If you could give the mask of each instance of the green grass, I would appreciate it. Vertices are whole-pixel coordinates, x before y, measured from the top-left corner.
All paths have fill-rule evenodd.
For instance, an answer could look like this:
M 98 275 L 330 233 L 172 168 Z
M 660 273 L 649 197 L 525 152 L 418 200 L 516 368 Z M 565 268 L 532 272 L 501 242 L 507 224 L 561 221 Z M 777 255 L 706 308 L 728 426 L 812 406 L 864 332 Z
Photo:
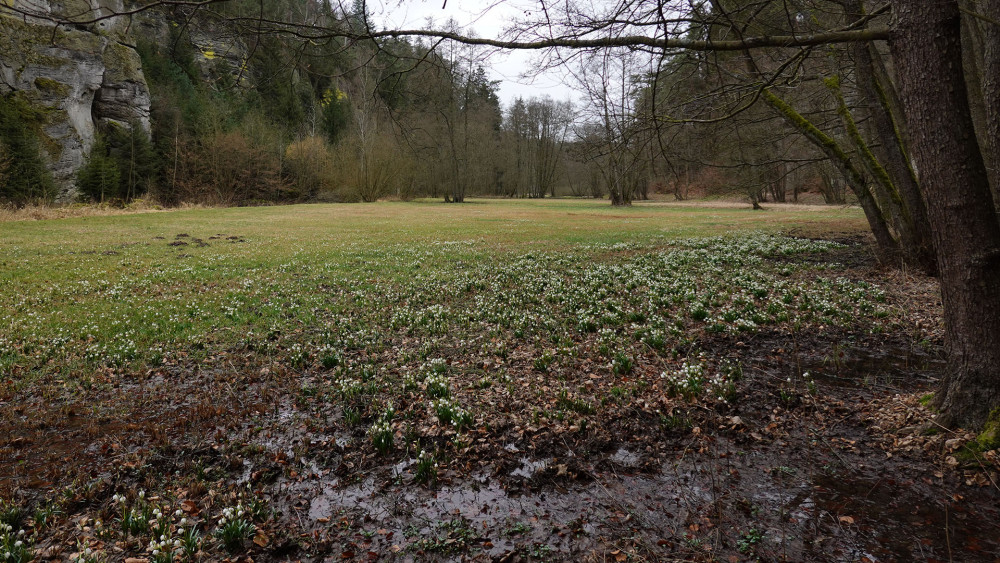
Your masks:
M 394 479 L 434 487 L 438 477 L 506 455 L 517 457 L 525 451 L 586 451 L 589 439 L 620 437 L 651 441 L 705 424 L 698 413 L 735 406 L 745 382 L 739 365 L 700 352 L 702 340 L 723 335 L 740 341 L 764 331 L 882 330 L 898 319 L 880 286 L 834 263 L 839 244 L 776 236 L 780 232 L 806 236 L 862 232 L 863 216 L 851 208 L 784 207 L 758 213 L 736 208 L 648 205 L 616 210 L 597 200 L 530 201 L 480 200 L 463 206 L 427 202 L 188 210 L 146 214 L 0 223 L 4 244 L 0 273 L 0 433 L 27 433 L 24 467 L 0 466 L 17 477 L 60 465 L 59 487 L 71 483 L 79 461 L 117 454 L 109 436 L 134 449 L 138 475 L 122 476 L 119 491 L 142 484 L 158 497 L 206 478 L 199 468 L 216 460 L 211 480 L 235 482 L 243 468 L 237 454 L 290 479 L 308 469 L 298 464 L 314 459 L 323 475 L 338 466 L 354 467 L 347 479 L 383 471 Z M 406 548 L 428 551 L 469 550 L 474 537 L 464 520 L 444 520 Z M 119 511 L 113 535 L 137 538 L 129 553 L 142 553 L 153 532 Z M 176 539 L 220 558 L 219 533 L 203 526 L 198 537 Z M 231 549 L 255 550 L 249 525 L 233 530 Z M 327 457 L 332 445 L 300 439 L 300 429 L 336 436 L 337 456 Z M 45 438 L 79 428 L 66 450 Z M 199 452 L 205 443 L 218 444 L 225 457 Z M 539 425 L 555 430 L 537 435 L 517 431 Z M 156 473 L 165 458 L 176 464 Z
M 462 206 L 423 202 L 192 210 L 0 224 L 4 242 L 0 274 L 0 371 L 7 380 L 23 382 L 48 372 L 70 377 L 94 367 L 124 368 L 159 364 L 180 354 L 195 359 L 238 345 L 268 356 L 280 352 L 301 367 L 310 356 L 338 354 L 340 349 L 319 350 L 324 344 L 318 334 L 297 344 L 316 347 L 294 350 L 288 334 L 330 331 L 330 319 L 405 299 L 416 282 L 442 283 L 445 301 L 475 292 L 490 272 L 477 269 L 527 256 L 549 261 L 559 252 L 581 262 L 633 251 L 660 248 L 680 237 L 713 235 L 736 230 L 825 232 L 858 225 L 862 218 L 858 210 L 839 208 L 754 212 L 744 209 L 649 205 L 617 210 L 600 201 L 582 200 L 527 201 L 479 200 Z M 396 319 L 422 331 L 442 333 L 450 329 L 449 308 L 419 307 L 413 319 Z M 431 295 L 419 295 L 417 300 L 430 302 Z

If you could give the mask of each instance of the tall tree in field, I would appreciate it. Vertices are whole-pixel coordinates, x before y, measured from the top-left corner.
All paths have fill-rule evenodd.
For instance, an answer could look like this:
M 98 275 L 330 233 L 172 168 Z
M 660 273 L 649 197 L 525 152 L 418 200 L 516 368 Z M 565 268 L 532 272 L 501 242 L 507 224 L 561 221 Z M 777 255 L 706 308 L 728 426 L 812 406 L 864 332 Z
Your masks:
M 496 93 L 497 83 L 490 80 L 473 50 L 453 43 L 450 49 L 439 52 L 429 51 L 424 53 L 415 69 L 415 76 L 408 80 L 411 103 L 400 113 L 409 143 L 420 159 L 425 160 L 424 172 L 428 184 L 444 186 L 444 201 L 462 203 L 471 188 L 485 189 L 495 182 L 498 139 L 501 119 L 499 100 Z
M 507 159 L 507 182 L 512 195 L 522 193 L 528 197 L 538 198 L 543 197 L 548 193 L 554 196 L 558 171 L 563 157 L 564 147 L 573 119 L 572 103 L 555 101 L 548 97 L 525 99 L 517 98 L 508 109 L 504 129 Z
M 600 127 L 589 128 L 591 135 L 584 141 L 589 159 L 597 163 L 606 190 L 613 206 L 631 206 L 640 182 L 646 180 L 646 144 L 651 141 L 649 137 L 641 134 L 641 128 L 636 120 L 636 104 L 640 98 L 639 92 L 640 86 L 633 78 L 639 73 L 648 70 L 626 50 L 609 48 L 582 59 L 577 74 L 577 80 L 584 92 L 587 103 L 583 112 L 584 116 Z

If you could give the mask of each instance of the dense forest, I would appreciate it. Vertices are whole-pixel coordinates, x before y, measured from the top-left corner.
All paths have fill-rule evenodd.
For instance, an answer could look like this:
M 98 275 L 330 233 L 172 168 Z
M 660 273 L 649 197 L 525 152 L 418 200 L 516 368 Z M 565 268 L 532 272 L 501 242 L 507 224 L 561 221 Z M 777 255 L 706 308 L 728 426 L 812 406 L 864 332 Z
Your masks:
M 75 180 L 79 200 L 122 203 L 146 196 L 166 205 L 188 202 L 230 205 L 304 201 L 373 201 L 382 197 L 436 196 L 460 203 L 468 193 L 532 197 L 554 194 L 557 182 L 567 182 L 567 150 L 574 114 L 570 104 L 549 99 L 518 99 L 504 109 L 497 96 L 498 83 L 489 79 L 482 58 L 469 47 L 433 48 L 432 43 L 403 39 L 358 42 L 332 37 L 320 41 L 245 32 L 238 24 L 241 17 L 258 17 L 361 31 L 372 25 L 361 1 L 346 11 L 312 0 L 269 2 L 263 15 L 255 2 L 227 4 L 212 16 L 195 20 L 193 11 L 181 7 L 144 16 L 170 31 L 163 37 L 138 37 L 136 46 L 152 98 L 149 131 L 135 123 L 114 122 L 101 127 Z M 0 99 L 4 119 L 0 139 L 4 157 L 0 187 L 1 199 L 14 204 L 50 199 L 57 193 L 45 168 L 46 148 L 37 138 L 31 108 L 15 90 Z M 601 195 L 599 189 L 579 181 L 568 189 Z
M 168 206 L 182 202 L 237 205 L 271 202 L 353 201 L 430 196 L 460 203 L 467 194 L 513 197 L 577 196 L 609 197 L 615 205 L 648 198 L 654 190 L 680 199 L 708 195 L 738 195 L 752 202 L 796 200 L 802 191 L 818 192 L 827 203 L 854 201 L 850 174 L 844 176 L 823 142 L 811 147 L 798 124 L 772 109 L 776 105 L 732 77 L 745 63 L 741 57 L 678 52 L 654 61 L 647 55 L 624 52 L 611 57 L 578 57 L 570 62 L 580 100 L 574 103 L 546 98 L 517 99 L 502 105 L 484 49 L 427 38 L 395 37 L 372 39 L 363 36 L 375 26 L 363 1 L 348 7 L 312 0 L 287 0 L 266 3 L 231 2 L 209 12 L 181 5 L 142 13 L 149 34 L 133 34 L 152 100 L 148 128 L 119 120 L 101 125 L 73 182 L 75 200 L 125 203 L 142 196 Z M 847 51 L 831 47 L 829 56 L 805 58 L 782 92 L 807 120 L 822 125 L 828 138 L 844 145 L 841 151 L 886 205 L 884 181 L 868 158 L 876 133 L 854 77 L 838 81 L 816 78 Z M 36 133 L 41 117 L 15 89 L 0 99 L 4 125 L 0 131 L 0 197 L 11 204 L 53 199 L 58 192 L 45 168 L 54 151 Z M 773 8 L 755 16 L 752 31 L 766 31 L 782 23 L 782 10 Z M 721 25 L 691 26 L 690 36 L 724 35 Z M 327 30 L 319 36 L 288 33 L 288 26 Z M 281 22 L 285 30 L 259 30 L 252 23 L 258 21 Z M 881 52 L 872 60 L 886 73 Z M 864 123 L 855 136 L 852 122 Z

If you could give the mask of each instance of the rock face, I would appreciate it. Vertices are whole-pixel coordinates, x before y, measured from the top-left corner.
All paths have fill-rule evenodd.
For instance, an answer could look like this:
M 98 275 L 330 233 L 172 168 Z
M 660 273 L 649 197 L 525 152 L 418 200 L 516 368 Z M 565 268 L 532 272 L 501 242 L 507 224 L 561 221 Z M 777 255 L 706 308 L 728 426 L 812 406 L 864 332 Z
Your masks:
M 19 17 L 4 5 L 38 14 L 60 17 L 99 13 L 92 10 L 122 10 L 121 0 L 0 0 L 0 37 L 5 38 L 6 48 L 0 51 L 0 95 L 14 94 L 29 102 L 39 112 L 41 143 L 60 191 L 60 199 L 69 200 L 75 195 L 74 177 L 92 146 L 99 126 L 113 122 L 126 127 L 137 126 L 149 130 L 150 94 L 127 22 L 114 18 L 72 27 L 58 26 L 43 17 Z

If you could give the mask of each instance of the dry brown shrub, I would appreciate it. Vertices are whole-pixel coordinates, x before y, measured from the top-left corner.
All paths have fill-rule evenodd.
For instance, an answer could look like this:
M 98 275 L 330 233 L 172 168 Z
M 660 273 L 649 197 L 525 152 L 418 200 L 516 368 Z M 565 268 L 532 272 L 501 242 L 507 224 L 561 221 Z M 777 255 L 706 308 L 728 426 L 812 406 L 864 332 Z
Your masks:
M 104 204 L 30 204 L 20 207 L 0 207 L 0 222 L 47 220 L 80 217 L 87 217 L 136 214 L 163 211 L 162 207 L 154 201 L 146 199 L 135 199 L 127 206 L 121 207 Z
M 334 154 L 330 147 L 323 138 L 316 136 L 309 136 L 299 141 L 293 142 L 286 148 L 284 166 L 289 179 L 297 189 L 311 199 L 315 199 L 320 193 L 333 191 L 335 187 L 335 177 Z
M 198 142 L 179 148 L 180 155 L 173 197 L 178 201 L 214 205 L 241 205 L 257 202 L 269 202 L 295 198 L 291 186 L 282 179 L 280 156 L 271 148 L 255 143 L 245 134 L 239 131 L 210 134 Z

